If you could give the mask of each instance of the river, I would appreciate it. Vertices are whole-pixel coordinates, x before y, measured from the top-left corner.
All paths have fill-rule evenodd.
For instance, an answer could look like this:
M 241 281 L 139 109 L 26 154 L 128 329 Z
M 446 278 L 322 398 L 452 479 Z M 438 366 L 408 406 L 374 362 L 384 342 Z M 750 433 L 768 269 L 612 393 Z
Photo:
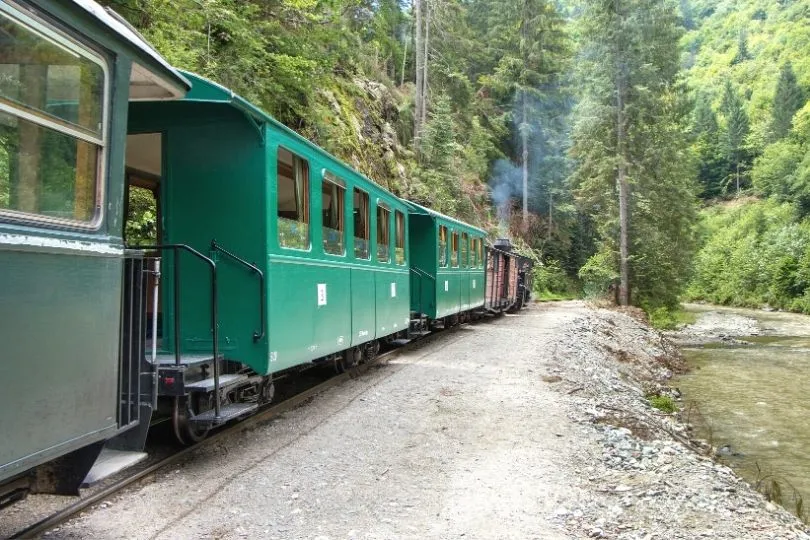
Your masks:
M 697 320 L 674 336 L 679 342 L 692 370 L 675 382 L 683 394 L 685 409 L 701 435 L 721 450 L 721 459 L 753 484 L 774 479 L 780 483 L 784 504 L 794 511 L 792 487 L 810 501 L 810 387 L 810 316 L 689 304 L 686 309 L 697 315 Z

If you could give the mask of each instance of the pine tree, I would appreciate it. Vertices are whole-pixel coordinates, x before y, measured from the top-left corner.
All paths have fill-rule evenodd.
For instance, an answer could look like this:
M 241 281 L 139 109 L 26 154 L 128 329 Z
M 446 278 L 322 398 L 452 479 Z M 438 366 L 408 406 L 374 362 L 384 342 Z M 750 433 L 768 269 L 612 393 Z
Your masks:
M 750 55 L 748 49 L 747 38 L 747 34 L 745 30 L 741 30 L 739 34 L 738 43 L 738 49 L 736 54 L 732 62 L 732 66 L 743 62 L 749 59 Z
M 784 138 L 790 130 L 794 114 L 804 105 L 804 97 L 803 92 L 798 83 L 794 72 L 791 63 L 787 62 L 781 69 L 779 78 L 777 83 L 773 106 L 773 115 L 771 125 L 771 130 L 772 140 L 778 140 Z
M 679 64 L 678 43 L 681 31 L 675 2 L 668 0 L 590 0 L 582 3 L 578 30 L 583 49 L 578 64 L 581 98 L 576 110 L 572 154 L 578 162 L 574 177 L 579 202 L 597 224 L 601 242 L 600 252 L 587 262 L 579 274 L 604 291 L 615 275 L 620 278 L 620 303 L 631 301 L 648 309 L 659 307 L 673 308 L 677 303 L 677 296 L 684 285 L 694 244 L 695 191 L 690 153 L 684 131 L 685 112 L 683 90 L 677 83 Z
M 711 98 L 705 93 L 700 93 L 696 101 L 693 116 L 692 130 L 694 138 L 694 145 L 699 163 L 698 172 L 698 180 L 702 189 L 701 197 L 706 198 L 721 196 L 724 178 L 728 169 L 728 164 L 720 137 L 721 135 L 716 115 L 711 105 Z
M 729 164 L 729 169 L 726 182 L 727 186 L 734 183 L 736 191 L 740 191 L 745 172 L 750 168 L 748 164 L 749 158 L 746 146 L 746 140 L 750 130 L 750 125 L 743 101 L 731 82 L 727 80 L 725 84 L 721 108 L 726 120 L 725 155 Z

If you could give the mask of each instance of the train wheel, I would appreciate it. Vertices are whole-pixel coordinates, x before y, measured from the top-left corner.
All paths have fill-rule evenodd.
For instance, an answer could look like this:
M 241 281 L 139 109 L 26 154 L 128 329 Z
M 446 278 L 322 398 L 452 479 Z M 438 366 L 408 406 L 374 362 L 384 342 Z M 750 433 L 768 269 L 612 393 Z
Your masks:
M 195 426 L 188 421 L 190 417 L 194 415 L 189 406 L 188 399 L 184 399 L 180 397 L 175 397 L 174 406 L 172 417 L 172 423 L 175 436 L 178 441 L 184 445 L 190 445 L 202 441 L 208 434 L 210 428 L 200 428 Z M 209 396 L 208 401 L 212 400 L 214 396 Z
M 266 377 L 262 382 L 260 388 L 259 398 L 261 404 L 267 404 L 272 402 L 274 398 L 275 392 L 275 388 L 274 383 L 271 377 Z

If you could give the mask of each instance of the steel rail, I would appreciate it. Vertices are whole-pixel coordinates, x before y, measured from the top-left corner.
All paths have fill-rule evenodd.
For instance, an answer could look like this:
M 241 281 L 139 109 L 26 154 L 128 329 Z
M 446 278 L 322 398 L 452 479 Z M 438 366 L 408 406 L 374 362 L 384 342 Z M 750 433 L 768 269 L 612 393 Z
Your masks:
M 311 388 L 297 394 L 275 405 L 271 405 L 257 413 L 242 420 L 225 429 L 218 430 L 216 433 L 193 445 L 186 447 L 146 468 L 80 500 L 10 536 L 11 539 L 36 537 L 58 526 L 85 509 L 106 499 L 130 485 L 157 472 L 162 469 L 174 464 L 193 452 L 228 436 L 233 435 L 250 427 L 278 416 L 301 405 L 311 398 L 329 389 L 367 372 L 373 366 L 390 360 L 409 350 L 429 344 L 447 331 L 438 331 L 399 348 L 383 353 L 370 361 L 359 365 L 345 372 L 331 377 L 327 380 Z

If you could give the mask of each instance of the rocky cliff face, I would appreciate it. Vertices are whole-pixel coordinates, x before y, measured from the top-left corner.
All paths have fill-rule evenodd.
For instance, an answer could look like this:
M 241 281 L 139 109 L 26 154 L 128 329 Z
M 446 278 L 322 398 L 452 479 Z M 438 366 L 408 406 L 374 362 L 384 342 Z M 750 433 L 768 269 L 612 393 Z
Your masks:
M 337 79 L 335 86 L 320 88 L 317 92 L 312 115 L 313 124 L 305 128 L 303 134 L 382 186 L 398 195 L 407 196 L 410 176 L 415 168 L 415 156 L 411 149 L 403 145 L 397 128 L 403 129 L 412 121 L 409 112 L 411 99 L 379 82 L 363 78 Z

